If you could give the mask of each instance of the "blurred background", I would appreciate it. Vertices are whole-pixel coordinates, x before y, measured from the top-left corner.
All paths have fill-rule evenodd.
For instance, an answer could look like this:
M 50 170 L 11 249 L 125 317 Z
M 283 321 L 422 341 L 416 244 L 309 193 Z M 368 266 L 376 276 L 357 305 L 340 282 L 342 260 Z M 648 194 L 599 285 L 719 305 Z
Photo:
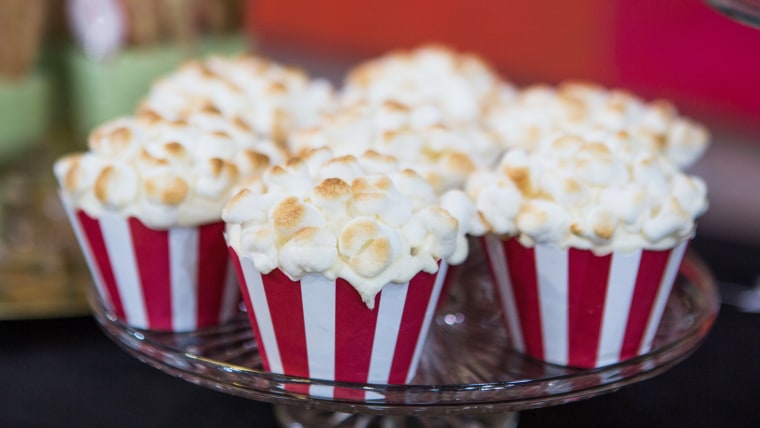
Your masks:
M 85 149 L 87 135 L 97 124 L 133 111 L 153 80 L 194 57 L 212 54 L 241 54 L 252 50 L 253 35 L 243 31 L 245 1 L 239 0 L 0 0 L 0 191 L 0 319 L 43 318 L 87 314 L 88 310 L 85 293 L 90 277 L 59 201 L 52 169 L 53 162 L 64 153 Z
M 700 224 L 699 239 L 753 251 L 760 245 L 760 31 L 727 18 L 700 0 L 576 0 L 569 2 L 525 2 L 513 0 L 389 0 L 371 3 L 344 0 L 53 0 L 1 0 L 0 9 L 0 173 L 0 318 L 15 318 L 80 314 L 88 311 L 82 291 L 89 278 L 59 202 L 51 170 L 53 160 L 64 153 L 85 148 L 86 135 L 97 124 L 132 111 L 153 80 L 191 58 L 216 53 L 227 54 L 257 52 L 300 67 L 339 84 L 345 69 L 359 61 L 395 48 L 410 48 L 429 41 L 476 53 L 493 64 L 504 77 L 520 85 L 582 79 L 631 90 L 647 99 L 666 98 L 672 100 L 681 112 L 706 124 L 712 131 L 712 144 L 705 157 L 690 171 L 705 177 L 710 190 L 711 208 Z M 750 284 L 760 270 L 742 264 L 743 277 L 729 279 Z M 733 258 L 718 268 L 732 273 L 740 259 Z M 711 252 L 720 246 L 699 244 L 695 245 Z

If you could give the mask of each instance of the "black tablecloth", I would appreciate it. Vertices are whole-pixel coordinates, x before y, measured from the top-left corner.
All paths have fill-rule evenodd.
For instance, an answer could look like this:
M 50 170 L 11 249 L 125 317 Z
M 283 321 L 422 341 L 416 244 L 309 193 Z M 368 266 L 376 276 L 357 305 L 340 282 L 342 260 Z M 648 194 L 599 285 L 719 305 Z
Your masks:
M 102 333 L 91 317 L 65 319 L 0 322 L 0 427 L 207 427 L 275 427 L 276 423 L 270 405 L 228 395 L 188 383 L 145 365 L 128 355 Z M 760 314 L 743 313 L 724 304 L 713 330 L 702 347 L 684 362 L 660 376 L 599 397 L 559 406 L 521 412 L 520 423 L 521 428 L 565 426 L 590 427 L 608 426 L 631 427 L 760 427 Z M 692 245 L 721 280 L 749 284 L 760 271 L 760 249 L 700 238 Z

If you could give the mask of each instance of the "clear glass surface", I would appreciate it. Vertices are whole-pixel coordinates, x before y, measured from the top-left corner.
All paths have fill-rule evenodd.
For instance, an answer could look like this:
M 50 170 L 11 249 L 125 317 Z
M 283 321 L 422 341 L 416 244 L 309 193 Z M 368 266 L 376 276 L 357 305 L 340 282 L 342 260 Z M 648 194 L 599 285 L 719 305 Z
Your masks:
M 750 26 L 760 29 L 760 0 L 707 0 L 707 3 L 712 7 L 723 14 L 735 20 Z
M 274 374 L 263 370 L 260 357 L 245 313 L 241 312 L 235 320 L 224 325 L 190 333 L 164 333 L 136 330 L 121 323 L 96 300 L 91 299 L 95 315 L 105 332 L 131 354 L 147 364 L 190 382 L 231 394 L 279 405 L 301 407 L 309 410 L 360 414 L 433 416 L 438 415 L 471 415 L 506 412 L 561 404 L 614 391 L 626 385 L 644 380 L 663 372 L 684 359 L 698 347 L 710 329 L 718 312 L 719 300 L 713 279 L 701 260 L 694 253 L 688 253 L 669 300 L 651 352 L 625 362 L 591 370 L 562 367 L 540 362 L 509 349 L 497 306 L 492 295 L 492 286 L 482 259 L 473 260 L 466 268 L 458 284 L 454 284 L 450 298 L 440 310 L 432 326 L 416 378 L 411 385 L 381 385 L 332 382 Z M 369 392 L 374 399 L 320 399 L 301 394 L 304 385 L 317 385 Z

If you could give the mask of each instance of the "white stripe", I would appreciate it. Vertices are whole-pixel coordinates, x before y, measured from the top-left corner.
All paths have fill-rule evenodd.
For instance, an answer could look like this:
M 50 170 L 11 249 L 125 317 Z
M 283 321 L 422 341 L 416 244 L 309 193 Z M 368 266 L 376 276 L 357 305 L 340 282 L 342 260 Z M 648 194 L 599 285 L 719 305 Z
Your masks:
M 67 199 L 59 191 L 59 195 L 73 229 L 78 242 L 83 253 L 101 301 L 108 310 L 113 310 L 113 304 L 108 293 L 99 267 L 95 260 L 94 254 L 86 237 L 77 215 Z
M 197 320 L 198 272 L 199 246 L 199 232 L 197 228 L 185 227 L 169 228 L 168 235 L 171 293 L 172 325 L 174 331 L 187 331 L 196 329 Z
M 309 377 L 316 379 L 335 380 L 335 343 L 336 329 L 335 325 L 336 297 L 336 286 L 335 281 L 329 280 L 318 274 L 308 274 L 300 279 L 301 293 L 308 361 Z M 310 395 L 329 398 L 333 398 L 333 387 L 310 385 Z
M 101 229 L 124 310 L 127 323 L 135 327 L 145 329 L 149 327 L 146 312 L 144 297 L 138 273 L 138 267 L 135 257 L 131 235 L 127 219 L 105 212 L 100 218 L 100 225 Z
M 230 260 L 228 260 L 226 269 L 224 290 L 222 297 L 219 322 L 222 323 L 234 318 L 238 311 L 238 307 L 240 295 L 240 289 L 237 280 L 234 266 Z
M 535 252 L 540 312 L 543 341 L 544 359 L 549 362 L 562 365 L 567 365 L 568 348 L 568 252 L 551 245 L 535 245 Z
M 486 249 L 492 262 L 492 269 L 494 273 L 497 288 L 500 294 L 503 306 L 502 310 L 507 319 L 511 338 L 512 348 L 521 352 L 525 351 L 524 341 L 521 326 L 513 292 L 512 285 L 501 239 L 495 236 L 486 236 Z
M 448 266 L 444 261 L 441 261 L 430 299 L 428 302 L 424 320 L 418 338 L 412 358 L 410 367 L 405 382 L 409 383 L 415 375 L 427 337 L 430 325 L 437 306 L 438 300 L 447 276 Z
M 635 287 L 639 264 L 642 252 L 640 250 L 630 253 L 616 252 L 612 254 L 602 321 L 599 348 L 596 363 L 599 367 L 619 361 L 632 299 Z
M 377 318 L 373 341 L 371 356 L 367 380 L 368 383 L 388 383 L 390 371 L 397 342 L 407 294 L 410 283 L 400 284 L 391 283 L 384 286 L 380 294 Z
M 264 349 L 269 363 L 271 372 L 282 374 L 283 372 L 282 362 L 276 340 L 267 300 L 264 289 L 261 275 L 255 268 L 252 260 L 246 257 L 241 257 L 240 261 L 245 281 L 245 284 L 253 310 L 258 327 L 260 336 L 256 338 L 259 346 Z
M 672 250 L 667 263 L 666 268 L 661 281 L 659 285 L 658 292 L 653 309 L 647 322 L 647 326 L 645 331 L 645 335 L 638 351 L 639 355 L 649 351 L 664 310 L 672 289 L 673 284 L 682 260 L 688 241 L 684 241 Z

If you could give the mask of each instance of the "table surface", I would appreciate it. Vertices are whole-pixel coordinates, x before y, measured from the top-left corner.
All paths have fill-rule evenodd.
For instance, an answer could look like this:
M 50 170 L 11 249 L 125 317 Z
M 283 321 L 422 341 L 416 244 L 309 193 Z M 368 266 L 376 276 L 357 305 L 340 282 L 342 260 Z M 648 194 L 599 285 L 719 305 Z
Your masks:
M 277 427 L 270 405 L 228 395 L 188 383 L 152 368 L 129 356 L 103 334 L 91 316 L 65 319 L 13 321 L 0 321 L 0 427 L 123 427 L 215 426 L 234 427 Z M 624 388 L 614 393 L 565 405 L 521 412 L 520 428 L 559 426 L 568 427 L 614 426 L 621 427 L 760 427 L 760 341 L 760 314 L 742 312 L 724 304 L 715 326 L 703 346 L 685 361 L 661 376 Z M 752 284 L 760 270 L 760 249 L 699 237 L 692 246 L 710 266 L 720 281 L 744 284 Z

